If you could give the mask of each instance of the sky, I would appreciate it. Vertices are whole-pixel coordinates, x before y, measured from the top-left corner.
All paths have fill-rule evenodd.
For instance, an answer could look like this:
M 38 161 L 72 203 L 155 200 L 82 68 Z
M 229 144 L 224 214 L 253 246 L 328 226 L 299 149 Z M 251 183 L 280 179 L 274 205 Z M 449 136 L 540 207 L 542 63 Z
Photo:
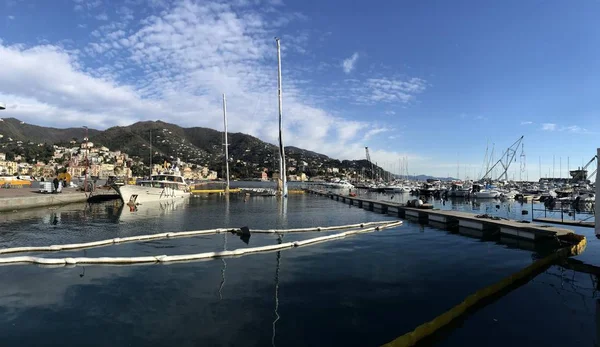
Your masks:
M 487 148 L 489 158 L 493 148 L 495 160 L 523 134 L 523 141 L 508 172 L 509 178 L 534 180 L 540 177 L 567 176 L 567 171 L 590 161 L 600 144 L 600 47 L 600 0 L 415 1 L 207 0 L 58 0 L 52 1 L 8 0 L 0 4 L 0 101 L 8 106 L 0 114 L 34 124 L 59 127 L 85 126 L 100 129 L 147 120 L 162 120 L 186 127 L 199 126 L 223 130 L 222 93 L 227 95 L 228 131 L 247 133 L 276 144 L 278 133 L 277 61 L 275 37 L 281 38 L 284 143 L 344 159 L 364 159 L 366 145 L 374 162 L 396 173 L 407 163 L 409 173 L 466 178 L 481 178 Z

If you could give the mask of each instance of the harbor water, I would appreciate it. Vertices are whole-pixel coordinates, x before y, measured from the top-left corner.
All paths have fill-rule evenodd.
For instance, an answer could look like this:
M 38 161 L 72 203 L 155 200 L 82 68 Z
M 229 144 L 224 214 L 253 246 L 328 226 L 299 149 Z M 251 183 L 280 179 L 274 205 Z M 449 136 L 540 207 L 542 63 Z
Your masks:
M 528 242 L 506 239 L 487 241 L 469 233 L 453 232 L 406 220 L 402 226 L 334 241 L 276 252 L 194 262 L 164 265 L 45 267 L 29 265 L 0 266 L 0 345 L 5 346 L 322 346 L 377 346 L 390 341 L 449 309 L 477 290 L 517 271 L 541 257 L 541 251 Z M 338 225 L 395 219 L 318 196 L 300 194 L 290 196 L 284 205 L 277 197 L 208 196 L 192 198 L 178 203 L 140 206 L 134 213 L 118 202 L 73 205 L 0 214 L 0 247 L 31 246 L 81 242 L 161 232 L 247 226 L 251 229 L 290 228 Z M 597 345 L 597 277 L 556 264 L 526 284 L 473 313 L 436 336 L 432 343 L 444 346 L 564 345 L 593 346 Z M 253 234 L 247 244 L 233 233 L 125 244 L 74 251 L 35 255 L 49 257 L 84 256 L 90 257 L 188 254 L 273 244 L 336 233 L 310 232 L 280 236 L 269 234 Z M 520 214 L 526 207 L 514 202 L 467 202 L 463 200 L 450 200 L 435 206 L 519 219 L 532 217 Z M 586 251 L 572 261 L 599 266 L 597 242 L 592 229 L 572 228 L 589 238 Z

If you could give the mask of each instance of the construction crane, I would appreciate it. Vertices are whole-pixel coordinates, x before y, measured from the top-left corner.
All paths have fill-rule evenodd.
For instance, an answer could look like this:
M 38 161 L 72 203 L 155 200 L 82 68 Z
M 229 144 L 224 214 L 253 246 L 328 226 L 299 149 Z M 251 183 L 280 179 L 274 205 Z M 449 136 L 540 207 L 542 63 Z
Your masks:
M 372 161 L 370 156 L 368 147 L 365 147 L 366 155 L 366 159 L 370 165 L 371 167 L 371 179 L 374 179 L 374 170 Z
M 508 180 L 508 176 L 507 173 L 512 162 L 517 160 L 515 158 L 517 152 L 524 137 L 522 136 L 508 148 L 504 151 L 500 158 L 493 166 L 489 168 L 483 176 L 481 180 L 490 179 L 492 177 L 488 177 L 495 167 L 499 165 L 502 167 L 503 171 L 498 177 L 497 179 L 500 180 L 504 177 L 505 180 Z
M 580 169 L 576 170 L 572 170 L 571 169 L 570 174 L 572 177 L 571 183 L 575 183 L 581 181 L 585 181 L 587 178 L 587 168 L 597 159 L 597 155 L 596 155 L 592 157 L 592 158 L 585 166 Z M 589 177 L 592 177 L 595 173 L 596 175 L 596 171 L 595 170 Z
M 524 148 L 524 144 L 521 144 L 520 164 L 520 169 L 519 180 L 522 181 L 523 181 L 523 174 L 526 173 L 526 156 Z M 527 181 L 527 176 L 526 179 Z

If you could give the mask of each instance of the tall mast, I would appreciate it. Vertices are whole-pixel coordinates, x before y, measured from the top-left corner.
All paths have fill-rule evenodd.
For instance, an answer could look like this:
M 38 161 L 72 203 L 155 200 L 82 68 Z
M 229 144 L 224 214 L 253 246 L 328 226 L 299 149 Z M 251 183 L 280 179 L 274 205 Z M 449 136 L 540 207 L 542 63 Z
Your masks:
M 224 144 L 225 148 L 226 170 L 226 184 L 225 193 L 227 194 L 229 193 L 230 181 L 229 169 L 228 150 L 228 133 L 227 124 L 226 103 L 226 97 L 224 93 L 223 95 L 223 104 L 224 126 Z
M 286 175 L 285 153 L 284 148 L 282 132 L 282 82 L 281 63 L 280 42 L 280 38 L 275 38 L 277 47 L 278 71 L 278 90 L 279 112 L 279 147 L 280 161 L 280 174 L 282 182 L 282 196 L 287 197 L 288 193 Z
M 152 177 L 152 158 L 153 154 L 152 149 L 152 140 L 151 129 L 149 130 L 150 144 L 149 148 L 150 150 L 150 158 L 149 162 L 150 170 L 150 180 Z

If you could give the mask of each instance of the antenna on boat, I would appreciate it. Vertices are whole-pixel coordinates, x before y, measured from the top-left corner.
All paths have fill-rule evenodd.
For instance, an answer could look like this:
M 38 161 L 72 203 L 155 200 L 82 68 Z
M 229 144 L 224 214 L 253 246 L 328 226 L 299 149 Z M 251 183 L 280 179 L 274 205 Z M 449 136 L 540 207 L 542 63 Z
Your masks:
M 226 97 L 224 93 L 223 96 L 223 104 L 224 126 L 224 139 L 226 166 L 226 183 L 225 194 L 229 194 L 229 188 L 230 184 L 229 177 L 229 170 L 228 149 L 227 121 L 226 108 Z
M 282 132 L 282 81 L 281 64 L 280 41 L 279 37 L 275 37 L 277 48 L 278 70 L 278 90 L 279 112 L 279 144 L 280 166 L 280 178 L 282 181 L 282 189 L 281 194 L 283 197 L 287 197 L 288 193 L 286 175 L 285 152 L 284 148 Z

